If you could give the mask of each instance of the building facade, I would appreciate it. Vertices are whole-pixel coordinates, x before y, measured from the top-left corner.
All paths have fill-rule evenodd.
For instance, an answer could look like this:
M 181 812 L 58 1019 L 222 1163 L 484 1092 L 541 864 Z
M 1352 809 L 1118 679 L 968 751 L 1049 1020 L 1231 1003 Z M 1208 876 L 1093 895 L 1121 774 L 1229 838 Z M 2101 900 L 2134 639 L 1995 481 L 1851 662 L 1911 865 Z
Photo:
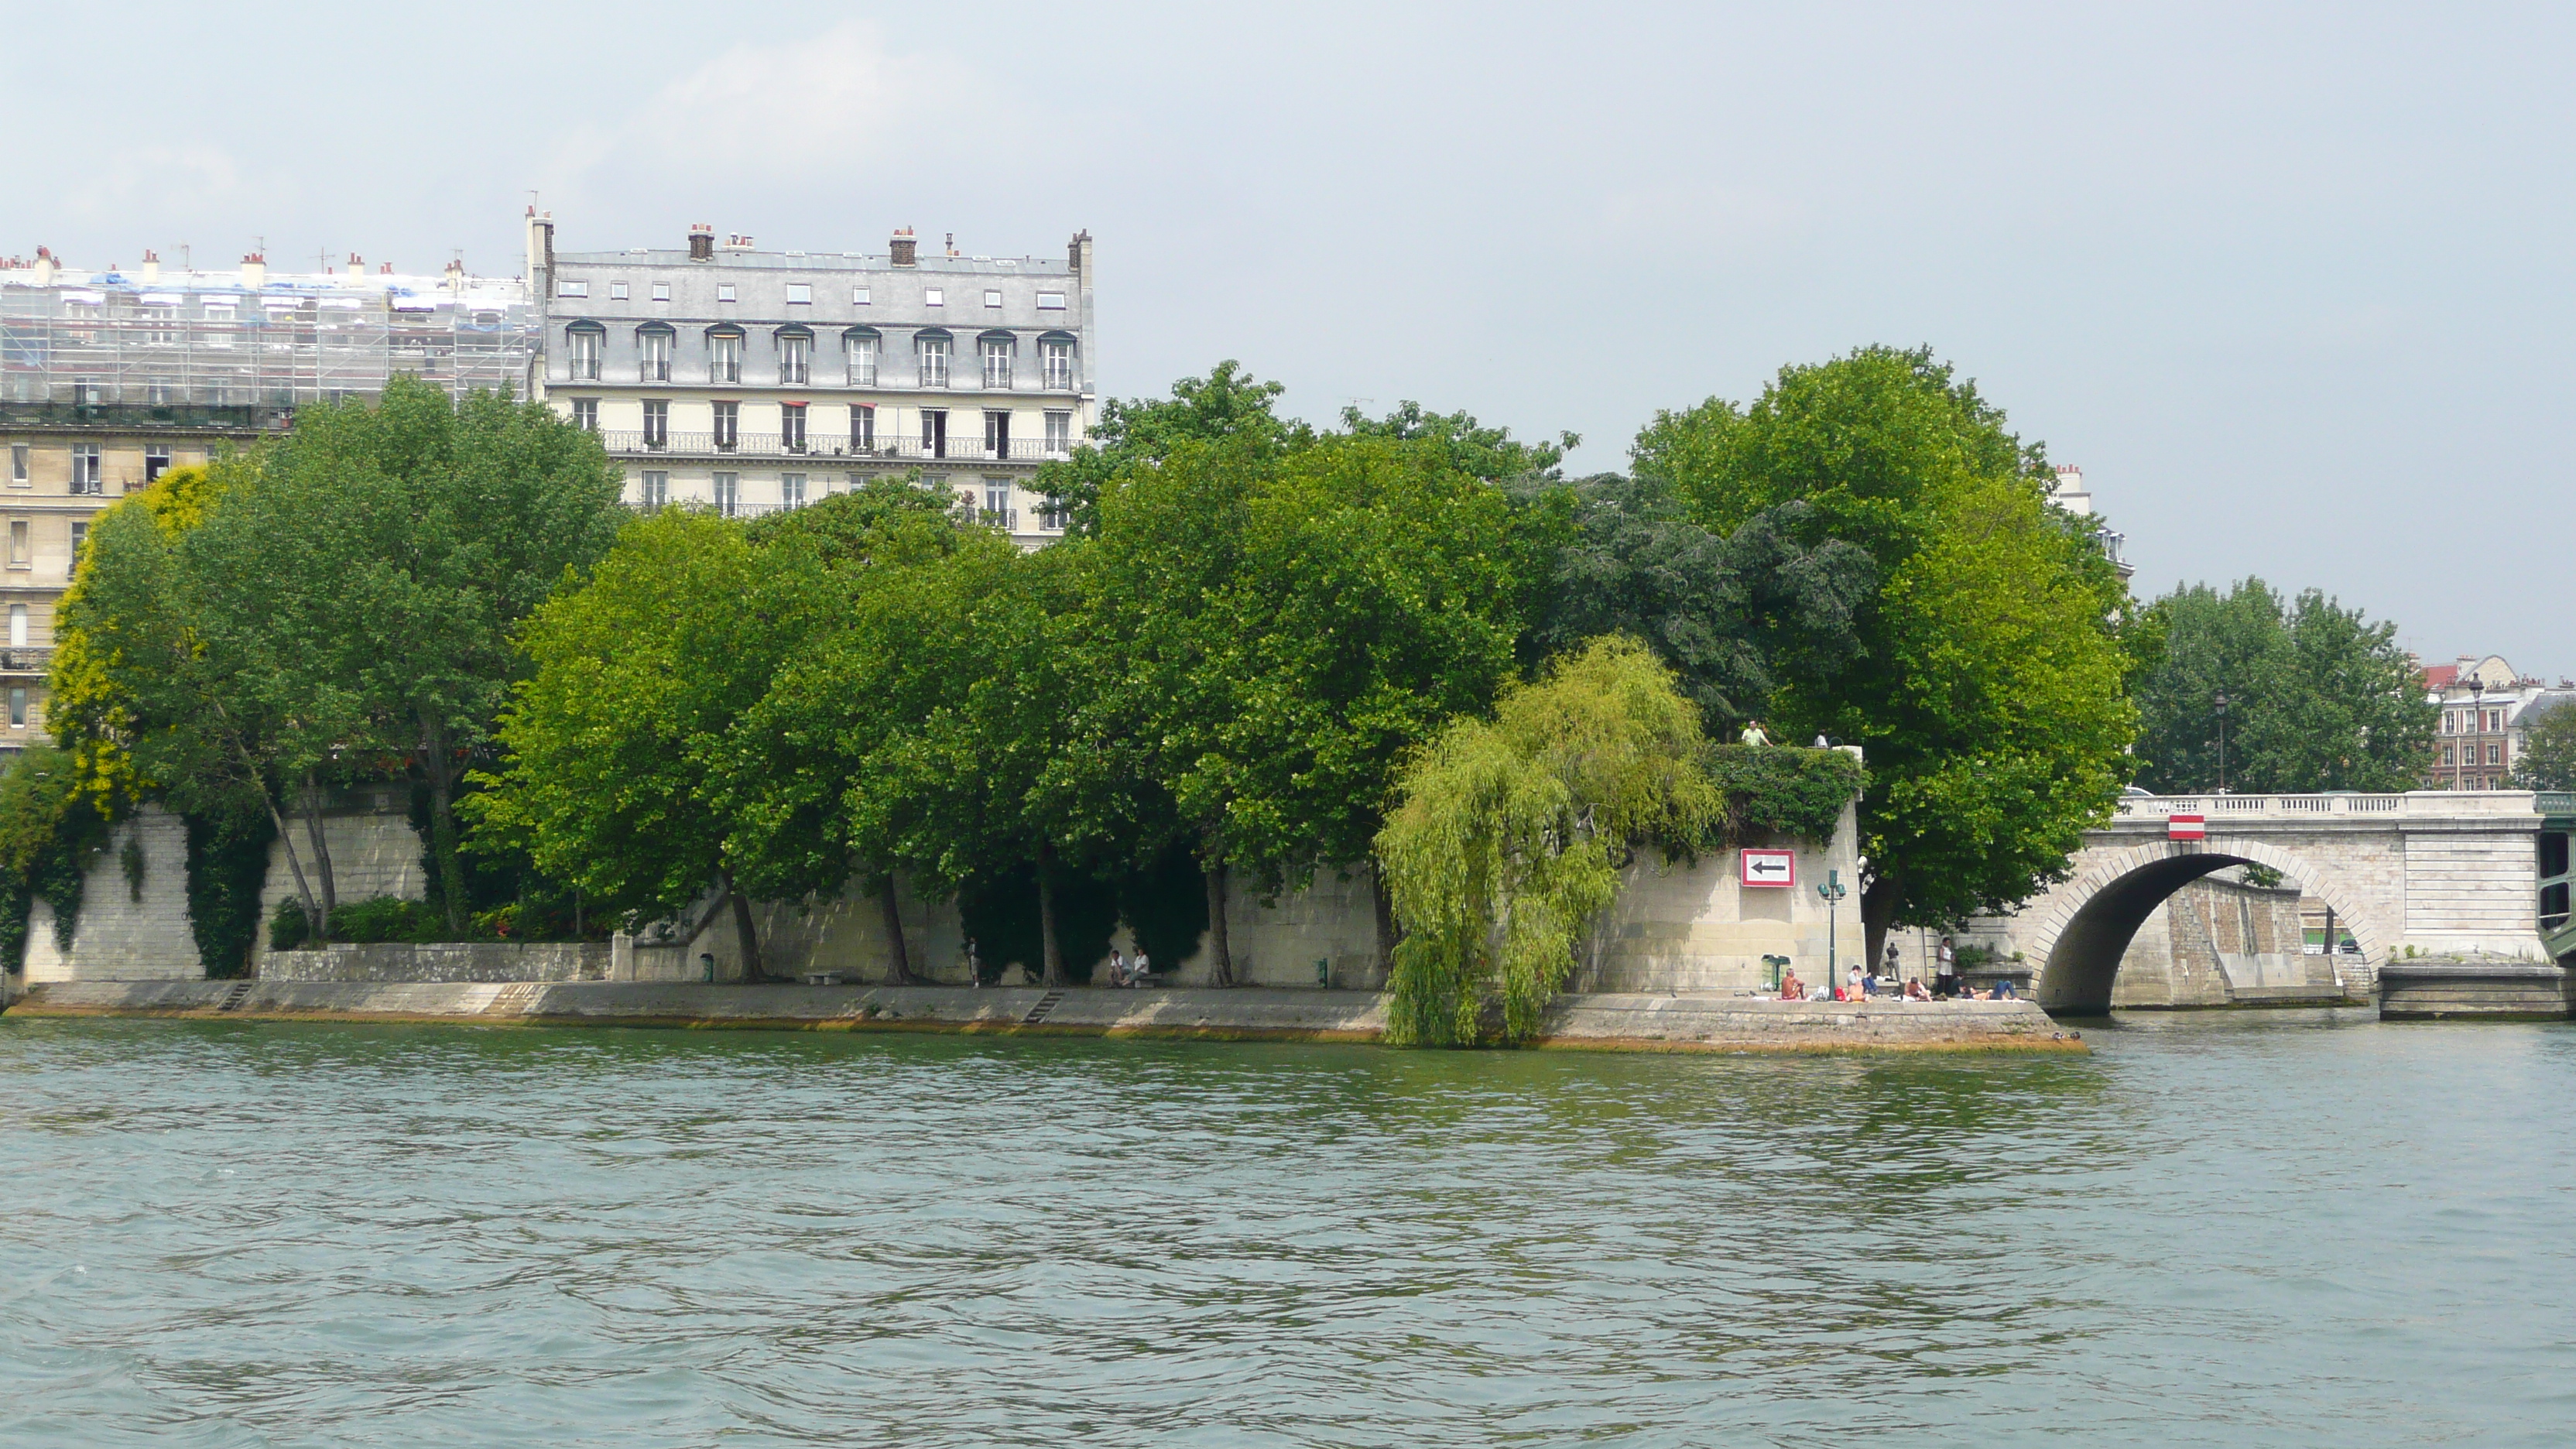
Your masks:
M 149 251 L 133 270 L 72 268 L 41 247 L 33 260 L 0 261 L 0 527 L 7 539 L 0 594 L 7 630 L 0 656 L 0 751 L 42 741 L 44 681 L 54 642 L 54 613 L 94 514 L 166 472 L 284 432 L 296 406 L 375 394 L 397 373 L 433 380 L 456 392 L 506 386 L 526 393 L 537 331 L 535 310 L 522 283 L 475 278 L 452 264 L 443 276 L 400 275 L 385 263 L 370 271 L 360 256 L 313 273 L 273 273 L 257 254 L 224 271 L 167 268 Z
M 2071 514 L 2091 521 L 2095 537 L 2124 580 L 2134 576 L 2134 567 L 2125 558 L 2125 534 L 2109 527 L 2094 508 L 2092 495 L 2080 468 L 2074 465 L 2058 465 L 2055 470 L 2050 500 Z
M 2426 780 L 2430 789 L 2491 790 L 2507 788 L 2507 778 L 2520 760 L 2528 728 L 2544 714 L 2576 696 L 2576 688 L 2563 678 L 2554 689 L 2539 678 L 2521 676 L 2502 656 L 2459 656 L 2453 664 L 2423 669 L 2427 699 L 2441 710 Z
M 894 233 L 883 253 L 759 251 L 749 238 L 693 227 L 682 249 L 558 253 L 550 214 L 529 216 L 529 276 L 545 303 L 540 379 L 545 399 L 561 414 L 596 431 L 627 476 L 626 500 L 641 508 L 693 501 L 732 517 L 797 507 L 875 477 L 917 476 L 1030 548 L 1062 535 L 1062 522 L 1029 487 L 1037 467 L 1086 438 L 1097 412 L 1092 336 L 1095 270 L 1089 233 L 1075 235 L 1063 260 L 960 255 L 952 245 L 926 253 L 908 229 Z

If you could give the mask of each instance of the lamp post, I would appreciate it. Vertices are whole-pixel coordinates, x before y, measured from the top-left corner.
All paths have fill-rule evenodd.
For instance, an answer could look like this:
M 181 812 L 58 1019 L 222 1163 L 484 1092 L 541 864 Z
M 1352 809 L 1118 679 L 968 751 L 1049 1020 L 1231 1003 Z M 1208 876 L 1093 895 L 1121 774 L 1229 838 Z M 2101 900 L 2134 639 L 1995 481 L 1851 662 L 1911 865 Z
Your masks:
M 1838 920 L 1837 904 L 1846 894 L 1845 887 L 1840 883 L 1838 870 L 1828 870 L 1828 881 L 1815 887 L 1828 912 L 1828 957 L 1826 973 L 1826 984 L 1830 990 L 1838 978 L 1840 969 L 1836 962 L 1838 954 L 1837 928 Z
M 2229 701 L 2223 691 L 2214 696 L 2214 705 L 2218 723 L 2218 793 L 2226 794 L 2226 717 Z

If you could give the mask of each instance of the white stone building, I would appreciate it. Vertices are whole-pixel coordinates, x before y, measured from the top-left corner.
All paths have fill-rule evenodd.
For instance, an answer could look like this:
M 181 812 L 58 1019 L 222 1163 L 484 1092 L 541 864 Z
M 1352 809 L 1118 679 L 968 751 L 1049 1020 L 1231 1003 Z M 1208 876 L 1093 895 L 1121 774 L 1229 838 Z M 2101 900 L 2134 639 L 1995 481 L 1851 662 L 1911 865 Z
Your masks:
M 694 501 L 735 517 L 802 505 L 875 476 L 919 475 L 1031 548 L 1061 535 L 1062 523 L 1028 487 L 1037 466 L 1083 440 L 1096 417 L 1092 353 L 1093 245 L 1087 232 L 1074 236 L 1063 259 L 960 254 L 952 245 L 926 252 L 907 227 L 881 253 L 762 251 L 749 239 L 694 226 L 681 249 L 558 253 L 551 216 L 530 213 L 528 275 L 546 304 L 540 386 L 554 409 L 597 431 L 627 475 L 627 500 L 638 507 Z

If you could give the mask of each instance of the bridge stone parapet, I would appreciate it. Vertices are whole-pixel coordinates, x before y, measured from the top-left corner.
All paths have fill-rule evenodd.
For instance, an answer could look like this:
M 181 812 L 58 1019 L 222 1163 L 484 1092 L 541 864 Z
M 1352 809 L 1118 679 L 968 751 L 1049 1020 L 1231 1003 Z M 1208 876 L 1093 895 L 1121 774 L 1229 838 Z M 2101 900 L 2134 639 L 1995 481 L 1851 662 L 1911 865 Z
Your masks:
M 2365 997 L 2377 965 L 2407 955 L 2479 954 L 2546 961 L 2537 912 L 2537 838 L 2545 821 L 2531 792 L 2411 792 L 2403 794 L 2220 795 L 2125 799 L 2113 820 L 2087 835 L 2068 879 L 2033 898 L 2014 916 L 1982 924 L 1982 933 L 2035 965 L 2040 1001 L 2056 1010 L 2107 1010 L 2123 957 L 2142 923 L 2184 884 L 2235 865 L 2263 866 L 2324 903 L 2354 938 L 2361 955 L 2340 968 Z M 2173 839 L 2171 816 L 2201 815 L 2204 839 Z

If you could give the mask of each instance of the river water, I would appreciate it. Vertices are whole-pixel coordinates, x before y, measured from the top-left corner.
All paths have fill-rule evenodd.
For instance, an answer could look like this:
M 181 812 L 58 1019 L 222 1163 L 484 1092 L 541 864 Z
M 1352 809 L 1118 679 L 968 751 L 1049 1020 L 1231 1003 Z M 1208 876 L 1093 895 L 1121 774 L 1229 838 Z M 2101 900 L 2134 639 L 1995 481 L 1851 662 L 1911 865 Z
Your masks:
M 2236 1013 L 2090 1029 L 2092 1057 L 1714 1057 L 881 1036 L 0 1020 L 0 1445 L 1487 1445 L 2562 1444 L 2576 1438 L 2576 1029 L 2381 1025 L 2347 1015 Z

